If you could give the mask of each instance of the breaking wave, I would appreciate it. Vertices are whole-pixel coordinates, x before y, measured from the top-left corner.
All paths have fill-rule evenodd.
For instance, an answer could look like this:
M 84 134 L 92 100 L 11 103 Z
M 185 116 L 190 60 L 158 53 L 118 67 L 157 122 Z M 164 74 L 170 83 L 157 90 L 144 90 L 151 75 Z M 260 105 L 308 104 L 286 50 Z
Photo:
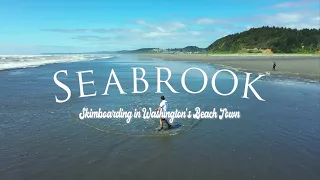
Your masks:
M 81 54 L 77 55 L 71 54 L 73 55 L 0 55 L 0 71 L 3 70 L 15 69 L 32 67 L 36 67 L 48 64 L 63 63 L 75 62 L 79 61 L 90 60 L 101 59 L 110 58 L 114 57 L 112 55 L 102 54 L 96 55 L 98 54 Z

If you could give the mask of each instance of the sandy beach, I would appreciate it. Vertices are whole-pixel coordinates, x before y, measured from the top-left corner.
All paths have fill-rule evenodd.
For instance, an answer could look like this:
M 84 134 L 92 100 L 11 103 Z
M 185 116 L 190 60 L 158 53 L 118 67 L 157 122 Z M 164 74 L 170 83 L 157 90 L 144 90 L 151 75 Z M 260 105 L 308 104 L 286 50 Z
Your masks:
M 166 61 L 155 58 L 140 58 L 124 55 L 113 58 L 83 61 L 54 63 L 37 67 L 0 71 L 0 115 L 1 119 L 0 124 L 0 179 L 17 180 L 25 179 L 40 180 L 67 180 L 72 179 L 81 180 L 112 179 L 151 179 L 155 180 L 172 179 L 182 180 L 207 179 L 230 179 L 245 180 L 252 179 L 267 180 L 271 179 L 292 180 L 320 180 L 319 163 L 320 136 L 319 105 L 319 83 L 283 81 L 272 77 L 257 82 L 253 86 L 265 101 L 259 101 L 249 89 L 248 99 L 242 98 L 244 92 L 245 78 L 239 78 L 237 90 L 231 96 L 220 96 L 214 91 L 209 83 L 201 93 L 191 94 L 184 90 L 181 83 L 181 77 L 186 68 L 195 65 L 211 75 L 217 70 L 205 61 L 201 63 L 189 63 L 197 57 L 190 56 L 190 62 Z M 240 112 L 240 119 L 220 118 L 176 118 L 173 122 L 173 129 L 158 132 L 159 118 L 144 119 L 143 108 L 156 108 L 163 93 L 171 106 L 172 111 L 190 110 L 194 115 L 198 106 L 203 113 L 215 110 L 221 115 L 220 107 L 231 112 Z M 140 111 L 142 116 L 137 118 L 132 118 L 129 124 L 125 118 L 89 118 L 81 119 L 84 107 L 97 111 L 117 111 L 121 108 L 125 111 Z M 145 93 L 130 93 L 133 82 L 132 75 L 132 67 L 140 67 L 146 69 L 146 77 L 150 85 Z M 169 88 L 163 87 L 161 95 L 157 93 L 155 67 L 168 67 L 173 73 L 169 83 L 180 93 L 173 93 Z M 100 96 L 106 89 L 106 79 L 111 68 L 116 71 L 126 95 L 120 94 L 118 88 L 110 86 L 109 96 Z M 77 72 L 91 69 L 94 74 L 84 74 L 84 82 L 95 81 L 94 85 L 85 85 L 85 94 L 97 92 L 97 97 L 79 98 L 79 80 Z M 58 79 L 68 87 L 72 93 L 70 100 L 64 103 L 57 103 L 55 98 L 62 100 L 68 94 L 53 81 L 54 73 L 66 69 L 69 75 L 59 74 Z M 189 73 L 187 83 L 190 90 L 196 91 L 200 88 L 203 78 L 196 73 Z M 226 93 L 232 89 L 233 83 L 223 75 L 216 77 L 216 83 L 221 92 Z M 228 62 L 237 61 L 227 56 Z M 268 66 L 273 61 L 266 61 Z M 140 83 L 138 90 L 143 88 Z M 278 62 L 280 67 L 283 60 Z
M 259 73 L 263 73 L 270 72 L 270 75 L 275 75 L 279 76 L 292 77 L 306 79 L 314 81 L 320 81 L 320 55 L 242 55 L 244 54 L 236 55 L 214 55 L 192 54 L 141 54 L 140 57 L 148 57 L 166 60 L 193 61 L 200 61 L 206 63 L 211 63 L 217 65 L 231 67 L 236 70 L 252 72 Z M 272 68 L 273 62 L 277 62 L 276 71 L 273 71 Z

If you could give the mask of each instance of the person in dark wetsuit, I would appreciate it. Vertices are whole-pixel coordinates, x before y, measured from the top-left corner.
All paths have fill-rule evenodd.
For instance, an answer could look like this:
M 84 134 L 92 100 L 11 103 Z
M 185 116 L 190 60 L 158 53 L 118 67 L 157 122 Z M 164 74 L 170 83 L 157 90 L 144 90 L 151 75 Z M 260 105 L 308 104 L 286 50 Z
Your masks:
M 273 64 L 273 69 L 275 72 L 276 65 L 275 61 Z

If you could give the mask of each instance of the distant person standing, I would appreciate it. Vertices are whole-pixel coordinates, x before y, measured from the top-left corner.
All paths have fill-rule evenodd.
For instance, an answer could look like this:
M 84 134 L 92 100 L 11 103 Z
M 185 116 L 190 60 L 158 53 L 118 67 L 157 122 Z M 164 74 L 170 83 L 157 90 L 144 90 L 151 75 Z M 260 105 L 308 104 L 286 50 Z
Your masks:
M 273 69 L 275 72 L 276 65 L 275 61 L 274 63 L 273 61 Z
M 169 105 L 167 101 L 166 101 L 164 96 L 161 96 L 161 102 L 159 107 L 155 109 L 157 110 L 164 114 L 169 111 Z M 168 129 L 169 129 L 173 126 L 169 124 L 169 123 L 165 118 L 161 117 L 160 120 L 160 128 L 159 126 L 158 131 L 161 131 L 163 128 L 163 122 L 164 122 L 168 125 Z

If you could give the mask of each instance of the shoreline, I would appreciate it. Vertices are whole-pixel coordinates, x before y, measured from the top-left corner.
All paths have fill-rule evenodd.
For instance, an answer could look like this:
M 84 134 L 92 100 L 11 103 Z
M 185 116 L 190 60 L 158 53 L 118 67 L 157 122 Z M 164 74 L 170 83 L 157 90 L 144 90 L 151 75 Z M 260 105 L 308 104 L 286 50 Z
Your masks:
M 216 55 L 208 54 L 210 55 L 202 54 L 135 54 L 139 57 L 144 57 L 175 61 L 186 61 L 199 62 L 217 65 L 218 66 L 225 67 L 233 69 L 237 71 L 244 71 L 261 74 L 265 74 L 273 76 L 278 76 L 295 78 L 309 80 L 317 82 L 320 82 L 320 55 L 305 54 L 307 55 L 287 54 L 263 54 L 265 55 L 257 54 L 230 54 Z M 276 71 L 273 71 L 272 68 L 273 62 L 277 62 Z

